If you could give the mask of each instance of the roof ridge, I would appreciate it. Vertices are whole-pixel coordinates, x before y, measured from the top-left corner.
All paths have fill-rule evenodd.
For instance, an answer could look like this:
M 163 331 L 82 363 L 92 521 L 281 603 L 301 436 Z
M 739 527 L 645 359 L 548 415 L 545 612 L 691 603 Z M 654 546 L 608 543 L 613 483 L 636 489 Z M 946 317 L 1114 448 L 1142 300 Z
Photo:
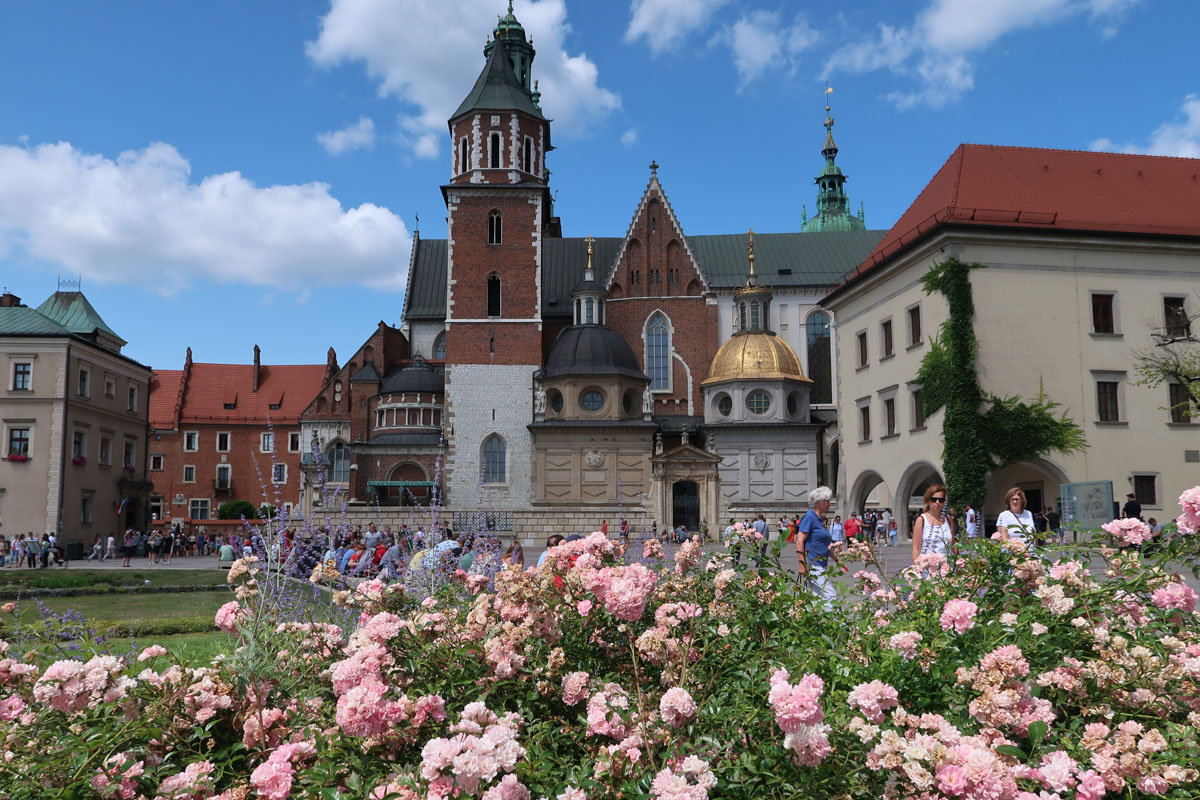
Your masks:
M 958 148 L 1022 151 L 1044 153 L 1074 153 L 1107 157 L 1120 157 L 1143 158 L 1179 161 L 1200 161 L 1200 159 L 1183 156 L 1178 156 L 1144 153 L 1125 153 L 1106 150 L 1097 150 L 1074 148 L 1064 148 L 1042 147 L 1023 145 L 1003 145 L 969 142 L 962 142 Z

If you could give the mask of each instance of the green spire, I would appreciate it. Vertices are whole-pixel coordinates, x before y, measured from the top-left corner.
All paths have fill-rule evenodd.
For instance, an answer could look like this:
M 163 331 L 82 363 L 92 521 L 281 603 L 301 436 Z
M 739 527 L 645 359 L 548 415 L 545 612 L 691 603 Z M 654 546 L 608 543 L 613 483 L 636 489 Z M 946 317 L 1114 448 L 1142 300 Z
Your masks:
M 502 41 L 514 72 L 527 91 L 533 91 L 531 68 L 536 52 L 532 46 L 532 37 L 527 40 L 525 30 L 514 14 L 512 0 L 509 0 L 507 13 L 503 16 L 499 17 L 491 38 L 486 44 L 484 50 L 485 57 L 489 57 L 496 41 Z
M 849 198 L 845 191 L 847 177 L 835 163 L 838 150 L 832 132 L 834 124 L 829 97 L 833 90 L 827 83 L 825 92 L 826 100 L 826 118 L 823 124 L 826 130 L 822 153 L 826 163 L 815 180 L 818 187 L 817 212 L 812 218 L 802 221 L 802 232 L 865 230 L 862 212 L 856 217 L 849 209 Z

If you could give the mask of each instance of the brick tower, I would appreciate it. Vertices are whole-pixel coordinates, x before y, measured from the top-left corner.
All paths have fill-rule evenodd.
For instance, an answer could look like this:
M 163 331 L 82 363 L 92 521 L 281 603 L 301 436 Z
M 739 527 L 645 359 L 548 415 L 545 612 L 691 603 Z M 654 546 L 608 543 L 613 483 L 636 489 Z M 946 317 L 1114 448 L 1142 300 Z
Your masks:
M 500 19 L 484 51 L 486 63 L 471 92 L 449 120 L 452 158 L 451 182 L 442 187 L 448 213 L 448 252 L 446 330 L 446 397 L 449 446 L 446 482 L 449 504 L 466 508 L 480 504 L 499 509 L 525 508 L 531 497 L 532 442 L 527 426 L 532 420 L 533 374 L 542 364 L 541 272 L 543 239 L 552 229 L 545 154 L 550 148 L 549 123 L 538 106 L 539 93 L 530 77 L 535 52 L 509 4 L 509 13 Z

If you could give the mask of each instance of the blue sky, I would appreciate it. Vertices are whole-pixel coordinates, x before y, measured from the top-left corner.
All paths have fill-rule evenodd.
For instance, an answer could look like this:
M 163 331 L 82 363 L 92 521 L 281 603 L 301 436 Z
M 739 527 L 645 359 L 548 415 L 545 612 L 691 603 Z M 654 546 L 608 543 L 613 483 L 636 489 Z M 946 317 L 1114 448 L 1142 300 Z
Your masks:
M 445 119 L 466 94 L 483 63 L 482 45 L 506 4 L 501 0 L 262 0 L 251 3 L 54 2 L 0 4 L 0 265 L 0 282 L 34 306 L 55 290 L 58 276 L 82 276 L 84 290 L 113 328 L 130 342 L 126 353 L 156 368 L 178 368 L 189 345 L 198 361 L 248 362 L 256 342 L 266 363 L 321 363 L 329 345 L 347 357 L 381 320 L 399 323 L 412 229 L 419 213 L 422 236 L 445 236 L 445 211 L 439 188 L 450 172 Z M 555 120 L 550 169 L 565 236 L 623 236 L 655 159 L 672 204 L 689 234 L 798 230 L 802 203 L 813 205 L 826 80 L 831 82 L 837 141 L 852 203 L 865 202 L 868 227 L 889 228 L 959 142 L 1142 152 L 1200 158 L 1200 64 L 1194 40 L 1200 4 L 1146 0 L 942 0 L 826 4 L 755 0 L 518 0 L 515 13 L 534 37 L 543 108 Z

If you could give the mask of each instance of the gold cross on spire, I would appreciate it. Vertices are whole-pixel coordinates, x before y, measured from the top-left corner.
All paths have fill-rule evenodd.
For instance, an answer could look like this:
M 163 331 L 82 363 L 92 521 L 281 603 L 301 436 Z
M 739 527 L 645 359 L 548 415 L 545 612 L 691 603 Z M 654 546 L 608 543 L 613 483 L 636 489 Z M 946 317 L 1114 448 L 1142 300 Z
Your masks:
M 592 270 L 592 260 L 594 237 L 589 234 L 585 240 L 587 243 L 587 255 L 588 259 L 587 264 L 587 269 Z

